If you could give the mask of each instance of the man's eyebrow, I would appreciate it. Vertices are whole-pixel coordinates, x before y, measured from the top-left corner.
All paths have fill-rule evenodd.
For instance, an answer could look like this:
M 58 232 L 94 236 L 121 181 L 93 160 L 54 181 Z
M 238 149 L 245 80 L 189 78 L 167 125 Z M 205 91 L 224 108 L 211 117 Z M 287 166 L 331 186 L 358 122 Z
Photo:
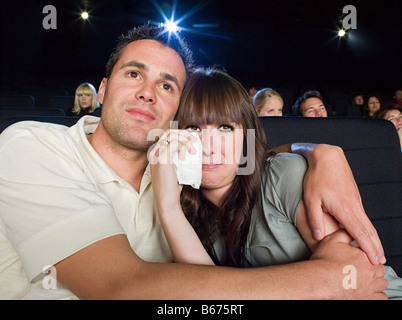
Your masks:
M 145 64 L 138 62 L 134 61 L 130 61 L 126 63 L 121 66 L 120 69 L 126 68 L 129 67 L 136 67 L 146 71 L 149 71 L 149 69 Z
M 166 73 L 160 73 L 161 77 L 174 83 L 177 87 L 179 91 L 181 91 L 181 87 L 180 87 L 178 79 L 174 76 L 170 74 Z

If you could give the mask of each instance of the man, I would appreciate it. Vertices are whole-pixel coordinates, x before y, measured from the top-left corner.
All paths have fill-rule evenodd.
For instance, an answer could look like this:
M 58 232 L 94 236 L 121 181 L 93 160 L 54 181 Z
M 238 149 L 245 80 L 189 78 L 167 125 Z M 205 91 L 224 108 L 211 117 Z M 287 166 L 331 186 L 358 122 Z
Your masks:
M 156 128 L 167 129 L 177 110 L 181 93 L 192 63 L 185 48 L 175 47 L 157 28 L 145 25 L 134 29 L 125 37 L 121 37 L 120 42 L 107 64 L 107 77 L 99 84 L 98 99 L 103 106 L 102 118 L 85 117 L 71 128 L 56 125 L 27 122 L 16 125 L 4 131 L 0 137 L 0 267 L 0 298 L 77 298 L 99 299 L 120 298 L 143 299 L 348 298 L 387 298 L 382 292 L 386 287 L 383 266 L 371 263 L 361 250 L 347 245 L 352 240 L 345 232 L 325 238 L 311 260 L 289 265 L 250 270 L 167 263 L 171 261 L 171 254 L 156 214 L 146 151 L 153 142 L 148 139 L 148 132 Z M 351 173 L 338 149 L 323 145 L 311 151 L 308 147 L 300 146 L 300 153 L 306 152 L 312 167 L 305 180 L 305 192 L 310 195 L 309 207 L 313 213 L 312 229 L 319 239 L 325 235 L 320 216 L 323 207 L 330 212 L 344 212 L 335 206 L 341 202 L 348 213 L 347 219 L 338 219 L 348 230 L 351 223 L 356 226 L 349 231 L 367 253 L 373 263 L 384 262 L 382 247 L 361 206 L 356 185 L 350 181 Z M 343 278 L 342 267 L 353 264 L 359 274 L 359 286 L 357 290 L 345 290 L 342 285 Z M 331 181 L 354 194 L 352 202 L 349 195 L 326 202 L 320 194 L 342 194 L 336 190 L 329 193 L 321 181 Z M 343 168 L 340 179 L 327 170 L 326 161 L 315 160 L 329 153 L 329 165 Z M 317 170 L 325 174 L 322 178 L 315 174 Z
M 299 116 L 308 117 L 328 117 L 327 111 L 324 104 L 323 99 L 318 91 L 311 90 L 306 92 L 302 96 L 297 99 L 295 103 L 292 107 L 293 112 Z
M 399 89 L 395 90 L 393 98 L 394 99 L 396 104 L 401 105 L 402 105 L 402 89 Z

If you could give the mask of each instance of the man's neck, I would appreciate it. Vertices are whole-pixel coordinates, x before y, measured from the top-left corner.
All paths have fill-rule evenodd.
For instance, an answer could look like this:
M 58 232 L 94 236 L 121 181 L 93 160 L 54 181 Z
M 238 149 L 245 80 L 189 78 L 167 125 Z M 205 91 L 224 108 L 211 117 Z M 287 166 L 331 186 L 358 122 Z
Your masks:
M 141 181 L 147 165 L 148 164 L 147 153 L 141 150 L 133 150 L 114 144 L 108 139 L 107 139 L 105 134 L 98 130 L 96 130 L 93 134 L 88 136 L 88 140 L 95 150 L 112 170 L 120 177 L 126 181 L 139 193 L 140 189 Z

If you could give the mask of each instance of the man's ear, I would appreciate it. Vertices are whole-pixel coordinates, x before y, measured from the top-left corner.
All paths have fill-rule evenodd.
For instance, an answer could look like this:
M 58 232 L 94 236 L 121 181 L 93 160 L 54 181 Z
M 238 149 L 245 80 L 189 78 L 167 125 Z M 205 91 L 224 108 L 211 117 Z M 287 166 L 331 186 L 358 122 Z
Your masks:
M 97 97 L 98 101 L 102 106 L 103 104 L 103 103 L 106 87 L 108 78 L 103 78 L 99 87 Z

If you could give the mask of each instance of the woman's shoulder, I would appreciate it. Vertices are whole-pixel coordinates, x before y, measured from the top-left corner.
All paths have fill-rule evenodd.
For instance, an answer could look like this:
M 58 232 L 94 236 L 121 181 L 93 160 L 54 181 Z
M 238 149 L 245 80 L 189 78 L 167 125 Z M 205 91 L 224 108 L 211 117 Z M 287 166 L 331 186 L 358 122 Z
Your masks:
M 267 158 L 265 169 L 262 179 L 261 192 L 262 190 L 262 201 L 263 205 L 271 205 L 276 208 L 276 210 L 289 219 L 293 221 L 302 197 L 303 185 L 303 181 L 307 168 L 307 162 L 303 157 L 295 154 L 285 153 L 281 153 Z
M 266 162 L 264 174 L 265 178 L 268 178 L 276 180 L 291 178 L 295 175 L 305 174 L 307 167 L 307 162 L 304 157 L 297 154 L 289 153 L 281 153 L 267 157 Z

